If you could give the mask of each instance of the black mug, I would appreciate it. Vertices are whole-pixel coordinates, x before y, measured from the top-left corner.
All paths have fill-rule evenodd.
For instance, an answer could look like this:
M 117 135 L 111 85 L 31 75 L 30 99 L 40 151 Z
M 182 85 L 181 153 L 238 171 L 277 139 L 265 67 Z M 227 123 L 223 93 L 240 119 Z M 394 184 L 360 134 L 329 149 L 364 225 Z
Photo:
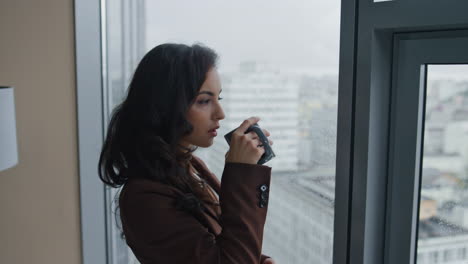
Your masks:
M 245 134 L 250 132 L 253 131 L 257 134 L 261 142 L 264 147 L 265 151 L 258 162 L 256 163 L 261 165 L 267 162 L 273 158 L 275 157 L 275 155 L 269 143 L 269 141 L 267 137 L 266 137 L 261 129 L 258 124 L 255 124 L 251 126 L 246 130 Z M 229 145 L 230 145 L 230 141 L 233 133 L 237 128 L 236 128 L 224 136 L 228 144 Z

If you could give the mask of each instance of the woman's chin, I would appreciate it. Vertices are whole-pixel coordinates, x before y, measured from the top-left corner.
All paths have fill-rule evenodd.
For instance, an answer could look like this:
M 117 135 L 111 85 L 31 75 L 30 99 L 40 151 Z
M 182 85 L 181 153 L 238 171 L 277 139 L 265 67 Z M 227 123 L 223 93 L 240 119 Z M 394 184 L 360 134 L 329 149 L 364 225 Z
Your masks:
M 213 139 L 209 139 L 207 142 L 199 143 L 201 144 L 197 146 L 204 148 L 207 148 L 213 145 L 214 141 Z

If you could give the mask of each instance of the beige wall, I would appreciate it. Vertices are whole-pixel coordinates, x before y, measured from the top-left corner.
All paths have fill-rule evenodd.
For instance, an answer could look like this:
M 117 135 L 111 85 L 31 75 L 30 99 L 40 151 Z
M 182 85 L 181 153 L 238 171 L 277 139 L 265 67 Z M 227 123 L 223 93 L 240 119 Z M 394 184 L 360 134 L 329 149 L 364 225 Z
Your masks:
M 17 264 L 28 263 L 43 264 L 65 263 L 70 264 L 81 263 L 79 204 L 79 185 L 77 155 L 77 148 L 74 51 L 73 0 L 0 0 L 0 85 L 10 85 L 15 87 L 15 97 L 17 116 L 17 128 L 19 148 L 19 164 L 15 167 L 0 173 L 0 263 Z

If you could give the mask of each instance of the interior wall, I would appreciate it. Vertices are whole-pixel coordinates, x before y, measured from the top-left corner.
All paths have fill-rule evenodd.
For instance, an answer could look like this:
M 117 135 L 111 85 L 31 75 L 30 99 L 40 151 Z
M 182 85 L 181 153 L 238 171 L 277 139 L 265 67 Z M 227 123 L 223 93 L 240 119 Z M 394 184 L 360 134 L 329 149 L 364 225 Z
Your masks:
M 14 86 L 19 154 L 19 162 L 17 166 L 0 173 L 0 263 L 33 263 L 37 264 L 64 263 L 70 264 L 81 263 L 81 256 L 79 206 L 79 187 L 77 149 L 74 45 L 73 0 L 1 0 L 0 5 L 0 86 Z

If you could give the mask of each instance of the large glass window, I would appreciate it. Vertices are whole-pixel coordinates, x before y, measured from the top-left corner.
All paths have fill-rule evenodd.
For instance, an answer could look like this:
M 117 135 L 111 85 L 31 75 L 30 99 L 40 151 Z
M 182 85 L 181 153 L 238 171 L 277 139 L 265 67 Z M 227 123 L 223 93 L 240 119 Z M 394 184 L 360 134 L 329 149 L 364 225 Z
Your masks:
M 147 51 L 157 45 L 168 42 L 191 44 L 200 42 L 216 50 L 220 56 L 218 71 L 222 78 L 223 91 L 221 103 L 226 113 L 226 119 L 220 122 L 221 128 L 213 146 L 207 149 L 198 149 L 194 154 L 201 157 L 217 176 L 221 177 L 224 164 L 224 155 L 229 147 L 222 136 L 241 124 L 243 120 L 251 116 L 261 116 L 260 126 L 270 131 L 276 158 L 266 164 L 273 168 L 269 210 L 264 234 L 263 253 L 271 256 L 279 263 L 307 263 L 332 264 L 334 208 L 338 78 L 340 1 L 308 1 L 304 0 L 256 2 L 242 0 L 231 2 L 222 2 L 213 0 L 195 1 L 178 1 L 136 1 L 132 4 L 122 1 L 107 1 L 106 12 L 107 20 L 107 114 L 121 100 L 138 59 Z M 122 250 L 125 246 L 111 216 L 108 222 L 112 241 L 113 263 L 136 263 L 129 250 Z M 115 196 L 115 191 L 109 191 L 109 201 Z
M 468 256 L 462 253 L 468 249 L 468 130 L 468 65 L 429 65 L 427 69 L 427 81 L 425 115 L 424 144 L 422 179 L 420 197 L 420 207 L 418 231 L 418 264 L 443 263 L 468 263 Z
M 366 264 L 383 263 L 466 263 L 468 249 L 457 244 L 463 244 L 466 228 L 462 222 L 465 198 L 462 191 L 465 186 L 463 169 L 464 128 L 463 94 L 459 94 L 465 82 L 451 73 L 450 78 L 436 79 L 443 72 L 461 71 L 461 65 L 440 66 L 434 64 L 466 64 L 468 59 L 466 51 L 468 22 L 466 13 L 468 2 L 427 0 L 401 1 L 342 0 L 338 126 L 336 130 L 337 73 L 340 1 L 287 1 L 249 2 L 242 0 L 231 2 L 204 1 L 74 0 L 77 79 L 77 98 L 83 263 L 136 263 L 115 225 L 113 211 L 102 212 L 112 207 L 115 190 L 101 188 L 96 171 L 103 130 L 113 107 L 121 101 L 136 64 L 147 50 L 163 42 L 203 43 L 219 51 L 226 117 L 213 147 L 196 151 L 216 175 L 221 175 L 224 152 L 228 149 L 221 134 L 234 128 L 245 118 L 252 115 L 262 116 L 260 124 L 271 131 L 277 158 L 266 164 L 273 167 L 270 209 L 267 219 L 263 252 L 271 255 L 280 263 L 331 263 L 331 245 L 334 246 L 334 263 Z M 335 224 L 334 242 L 331 226 Z
M 102 0 L 104 4 L 102 7 L 103 19 L 103 66 L 104 80 L 103 80 L 104 123 L 108 123 L 113 108 L 121 102 L 125 95 L 126 90 L 131 80 L 132 74 L 145 51 L 145 40 L 146 34 L 145 30 L 146 22 L 144 9 L 145 7 L 145 0 L 140 0 L 124 1 Z M 108 261 L 114 264 L 123 264 L 138 263 L 122 238 L 122 231 L 116 199 L 120 189 L 106 188 L 106 218 Z

